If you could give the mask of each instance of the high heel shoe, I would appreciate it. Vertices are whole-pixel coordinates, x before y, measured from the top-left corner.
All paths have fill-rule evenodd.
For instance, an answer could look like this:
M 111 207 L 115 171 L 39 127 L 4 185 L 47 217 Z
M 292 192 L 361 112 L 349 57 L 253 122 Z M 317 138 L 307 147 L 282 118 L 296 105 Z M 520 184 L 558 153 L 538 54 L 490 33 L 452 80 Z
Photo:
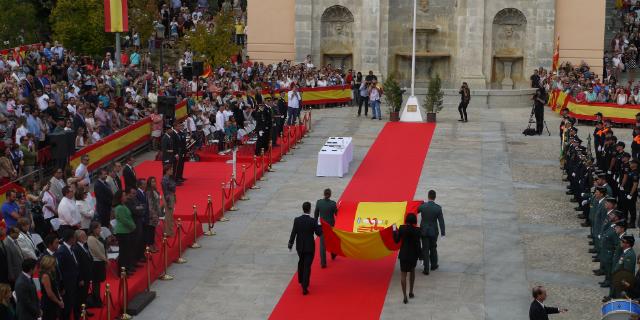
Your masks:
M 408 301 L 407 297 L 404 297 L 403 303 L 406 304 L 408 303 Z
M 413 293 L 409 293 L 409 298 L 414 298 L 414 294 Z

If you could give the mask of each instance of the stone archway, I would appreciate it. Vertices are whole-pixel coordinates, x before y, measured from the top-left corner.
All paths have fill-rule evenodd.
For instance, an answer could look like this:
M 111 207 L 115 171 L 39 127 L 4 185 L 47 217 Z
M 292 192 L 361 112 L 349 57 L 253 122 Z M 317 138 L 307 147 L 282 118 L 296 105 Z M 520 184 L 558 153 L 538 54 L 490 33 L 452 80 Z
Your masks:
M 493 52 L 492 85 L 495 88 L 508 89 L 513 89 L 515 85 L 523 80 L 524 53 L 527 21 L 525 16 L 520 10 L 513 8 L 506 8 L 499 11 L 494 18 L 493 22 L 492 35 Z
M 352 13 L 345 6 L 335 5 L 326 9 L 323 13 L 321 19 L 321 47 L 322 65 L 331 64 L 334 66 L 340 67 L 344 70 L 352 68 L 353 62 L 353 30 L 354 18 Z

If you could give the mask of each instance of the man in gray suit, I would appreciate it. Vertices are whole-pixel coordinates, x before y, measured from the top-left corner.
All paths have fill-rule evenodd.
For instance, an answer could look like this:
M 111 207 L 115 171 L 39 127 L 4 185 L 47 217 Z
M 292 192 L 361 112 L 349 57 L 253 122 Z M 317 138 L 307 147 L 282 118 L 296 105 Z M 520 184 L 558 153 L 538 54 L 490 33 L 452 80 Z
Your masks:
M 35 285 L 33 281 L 33 273 L 36 266 L 36 261 L 32 259 L 27 259 L 23 261 L 22 268 L 23 272 L 17 278 L 15 288 L 15 292 L 17 300 L 16 311 L 17 319 L 24 320 L 35 320 L 39 318 L 41 314 L 40 306 Z
M 421 224 L 420 222 L 423 257 L 424 267 L 423 274 L 428 275 L 430 270 L 436 270 L 438 267 L 437 244 L 437 239 L 441 232 L 443 238 L 445 235 L 445 226 L 441 207 L 434 202 L 436 198 L 436 193 L 433 189 L 428 192 L 428 201 L 420 206 L 418 209 L 421 217 Z M 428 267 L 431 263 L 431 268 Z

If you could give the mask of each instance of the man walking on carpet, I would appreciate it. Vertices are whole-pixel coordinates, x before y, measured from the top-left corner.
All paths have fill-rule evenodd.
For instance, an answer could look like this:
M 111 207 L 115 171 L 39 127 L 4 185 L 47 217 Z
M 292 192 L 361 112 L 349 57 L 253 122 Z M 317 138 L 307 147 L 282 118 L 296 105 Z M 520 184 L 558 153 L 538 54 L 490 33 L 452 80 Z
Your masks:
M 435 203 L 436 193 L 434 190 L 428 190 L 428 201 L 420 206 L 418 210 L 421 216 L 421 221 L 420 225 L 424 267 L 423 274 L 428 275 L 430 270 L 434 270 L 438 269 L 437 239 L 441 232 L 443 238 L 445 235 L 445 226 L 441 206 Z M 429 267 L 431 263 L 431 269 Z
M 331 189 L 324 189 L 324 198 L 317 200 L 314 214 L 314 218 L 316 219 L 320 218 L 326 222 L 333 227 L 335 224 L 335 218 L 337 215 L 337 206 L 335 201 L 331 200 Z M 321 267 L 325 269 L 327 264 L 326 255 L 326 249 L 323 234 L 320 237 L 320 251 Z M 332 260 L 335 260 L 337 254 L 331 253 Z
M 315 252 L 315 246 L 314 233 L 318 236 L 322 235 L 321 227 L 316 220 L 310 216 L 311 204 L 310 202 L 304 202 L 302 206 L 303 211 L 303 215 L 295 218 L 288 246 L 289 250 L 291 250 L 295 241 L 297 254 L 298 253 L 299 258 L 298 267 L 298 281 L 301 285 L 303 290 L 303 295 L 307 295 L 309 293 L 308 288 L 310 280 L 311 268 Z

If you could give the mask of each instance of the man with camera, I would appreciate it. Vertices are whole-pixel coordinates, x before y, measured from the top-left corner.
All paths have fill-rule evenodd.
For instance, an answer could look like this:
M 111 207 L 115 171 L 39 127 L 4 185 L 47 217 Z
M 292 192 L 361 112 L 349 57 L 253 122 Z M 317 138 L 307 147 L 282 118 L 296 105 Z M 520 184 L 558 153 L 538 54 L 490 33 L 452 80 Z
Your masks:
M 467 83 L 465 82 L 464 81 L 459 91 L 459 93 L 461 96 L 461 101 L 459 105 L 458 110 L 460 114 L 460 119 L 457 121 L 464 122 L 468 122 L 467 114 L 466 110 L 470 101 L 470 90 Z
M 546 91 L 544 85 L 542 85 L 537 88 L 533 98 L 534 102 L 534 107 L 533 112 L 535 116 L 536 122 L 536 134 L 541 135 L 543 131 L 544 121 L 544 106 L 547 100 L 547 96 Z

